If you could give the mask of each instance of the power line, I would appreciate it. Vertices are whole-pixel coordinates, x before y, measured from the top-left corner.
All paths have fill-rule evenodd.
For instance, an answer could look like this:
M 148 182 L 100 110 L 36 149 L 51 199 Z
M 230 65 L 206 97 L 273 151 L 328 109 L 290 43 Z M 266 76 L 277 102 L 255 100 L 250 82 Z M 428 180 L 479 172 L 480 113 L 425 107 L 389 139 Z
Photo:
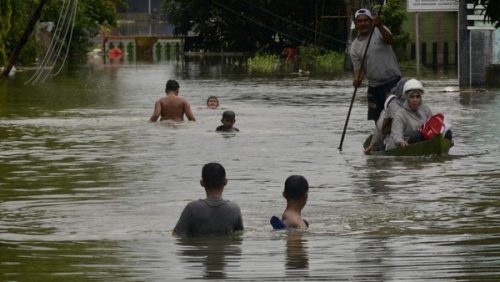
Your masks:
M 328 38 L 340 43 L 344 44 L 346 42 L 345 41 L 328 35 L 317 31 L 311 28 L 295 22 L 288 19 L 272 12 L 263 8 L 250 3 L 246 0 L 242 0 L 244 2 L 251 6 L 267 13 L 275 17 L 292 24 L 301 28 L 312 32 L 316 32 L 317 34 L 326 38 Z
M 24 83 L 26 84 L 31 83 L 33 84 L 41 81 L 45 81 L 50 75 L 55 76 L 61 72 L 68 55 L 73 33 L 73 28 L 77 12 L 78 0 L 64 0 L 62 4 L 61 11 L 56 26 L 50 45 L 42 61 L 37 70 L 29 80 Z M 66 43 L 66 49 L 64 57 L 60 65 L 60 68 L 54 73 L 52 72 L 57 63 L 63 49 L 65 43 Z M 69 40 L 67 43 L 66 41 L 69 33 Z
M 305 40 L 296 37 L 294 36 L 278 30 L 274 28 L 255 20 L 247 16 L 243 13 L 238 12 L 215 0 L 210 0 L 214 3 L 220 7 L 221 7 L 231 12 L 248 20 L 260 26 L 275 32 L 283 35 L 298 42 L 302 42 Z M 317 45 L 314 45 L 323 50 L 329 50 L 325 48 Z M 343 44 L 346 41 L 342 41 Z

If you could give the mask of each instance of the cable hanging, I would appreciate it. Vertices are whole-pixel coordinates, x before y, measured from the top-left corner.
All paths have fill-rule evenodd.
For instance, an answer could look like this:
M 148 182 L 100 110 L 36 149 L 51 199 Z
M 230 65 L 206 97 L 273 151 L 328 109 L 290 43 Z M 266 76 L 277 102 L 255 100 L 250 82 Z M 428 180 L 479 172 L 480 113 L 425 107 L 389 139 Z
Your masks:
M 53 77 L 59 74 L 65 63 L 68 55 L 73 33 L 73 29 L 77 12 L 78 0 L 63 0 L 59 17 L 48 49 L 44 57 L 37 70 L 34 74 L 25 84 L 29 83 L 33 84 L 44 81 L 51 76 Z M 64 47 L 66 48 L 64 57 L 60 64 L 59 69 L 53 73 L 53 71 L 59 60 Z
M 211 0 L 214 4 L 235 14 L 246 19 L 247 20 L 252 22 L 262 27 L 275 32 L 279 33 L 284 36 L 297 42 L 304 42 L 304 39 L 300 38 L 276 29 L 265 24 L 250 17 L 246 16 L 246 15 L 236 11 L 233 9 L 215 0 Z M 329 50 L 325 48 L 317 45 L 312 44 L 322 50 L 327 51 Z
M 277 18 L 283 21 L 293 25 L 303 30 L 313 32 L 317 32 L 317 34 L 322 37 L 335 41 L 342 44 L 345 44 L 346 42 L 345 40 L 339 39 L 321 32 L 318 32 L 315 30 L 311 28 L 291 20 L 272 12 L 245 0 L 242 1 L 246 3 L 246 4 L 252 7 L 262 11 L 272 16 L 272 17 Z

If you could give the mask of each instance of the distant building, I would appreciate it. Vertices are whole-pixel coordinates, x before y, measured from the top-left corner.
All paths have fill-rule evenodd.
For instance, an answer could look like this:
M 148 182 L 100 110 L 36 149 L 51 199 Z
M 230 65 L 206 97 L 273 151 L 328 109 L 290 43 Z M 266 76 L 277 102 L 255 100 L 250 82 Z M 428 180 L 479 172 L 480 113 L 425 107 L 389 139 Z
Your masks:
M 421 63 L 426 66 L 434 69 L 451 68 L 456 68 L 458 61 L 458 31 L 457 26 L 458 16 L 458 12 L 421 12 L 418 30 L 415 25 L 415 13 L 408 13 L 408 19 L 404 25 L 404 29 L 410 33 L 411 37 L 411 41 L 409 45 L 410 59 L 416 59 L 416 36 L 415 31 L 419 30 L 420 55 Z
M 166 22 L 166 17 L 162 14 L 161 8 L 163 0 L 126 0 L 128 7 L 118 9 L 118 27 L 112 29 L 111 33 L 112 35 L 133 36 L 172 36 L 174 27 Z
M 163 0 L 127 0 L 125 1 L 128 5 L 129 6 L 125 8 L 121 8 L 117 11 L 120 13 L 126 14 L 127 13 L 149 13 L 149 8 L 151 7 L 151 12 L 156 12 L 161 11 L 161 7 Z

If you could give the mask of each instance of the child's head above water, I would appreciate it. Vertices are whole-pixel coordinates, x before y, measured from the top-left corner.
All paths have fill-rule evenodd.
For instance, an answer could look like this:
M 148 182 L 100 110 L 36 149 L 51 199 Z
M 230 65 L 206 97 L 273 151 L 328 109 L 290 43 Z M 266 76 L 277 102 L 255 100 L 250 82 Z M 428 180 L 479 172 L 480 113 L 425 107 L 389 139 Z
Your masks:
M 222 120 L 235 120 L 235 113 L 232 111 L 224 111 L 222 116 Z
M 215 96 L 211 96 L 209 97 L 208 98 L 206 103 L 207 107 L 207 108 L 214 109 L 218 108 L 219 104 L 219 101 L 217 97 Z
M 308 180 L 307 182 L 306 178 L 300 175 L 291 175 L 286 179 L 285 184 L 283 195 L 287 201 L 300 199 L 306 195 L 307 195 L 309 187 Z
M 221 125 L 216 128 L 216 131 L 223 132 L 238 132 L 239 130 L 238 128 L 234 127 L 235 121 L 236 123 L 235 117 L 235 113 L 232 111 L 224 111 L 222 115 L 222 117 L 221 121 L 222 125 Z
M 235 113 L 232 111 L 224 111 L 222 117 L 221 121 L 223 125 L 227 128 L 232 128 L 235 122 Z
M 225 186 L 226 182 L 226 173 L 224 168 L 221 164 L 217 163 L 208 163 L 203 166 L 202 171 L 202 177 L 201 184 L 207 189 L 221 188 Z

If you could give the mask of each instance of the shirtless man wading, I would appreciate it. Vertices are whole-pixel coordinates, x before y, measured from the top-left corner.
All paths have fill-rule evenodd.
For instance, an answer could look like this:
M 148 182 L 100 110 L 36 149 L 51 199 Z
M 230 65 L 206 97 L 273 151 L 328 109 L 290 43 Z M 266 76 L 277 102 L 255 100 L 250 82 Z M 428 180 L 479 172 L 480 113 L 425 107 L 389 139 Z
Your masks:
M 156 122 L 161 115 L 161 120 L 183 121 L 184 113 L 190 122 L 196 120 L 192 112 L 190 105 L 187 100 L 182 97 L 178 96 L 180 87 L 178 82 L 174 80 L 168 80 L 166 84 L 166 97 L 161 98 L 155 102 L 154 112 L 149 121 L 152 122 Z

